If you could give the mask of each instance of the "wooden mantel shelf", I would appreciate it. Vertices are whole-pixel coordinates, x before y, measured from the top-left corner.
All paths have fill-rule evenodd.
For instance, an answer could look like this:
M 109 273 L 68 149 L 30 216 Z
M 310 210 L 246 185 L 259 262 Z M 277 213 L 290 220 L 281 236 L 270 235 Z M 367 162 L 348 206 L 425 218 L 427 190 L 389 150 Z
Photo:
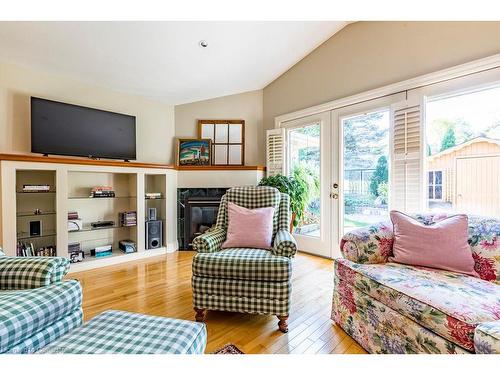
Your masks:
M 232 171 L 239 170 L 248 171 L 252 170 L 261 171 L 265 171 L 265 166 L 239 166 L 241 165 L 236 166 L 214 165 L 209 166 L 177 166 L 176 169 L 180 171 Z
M 43 156 L 27 154 L 0 154 L 0 160 L 9 161 L 31 162 L 46 163 L 71 164 L 83 165 L 102 166 L 123 167 L 142 168 L 173 169 L 183 171 L 217 171 L 250 170 L 265 171 L 265 166 L 176 166 L 169 164 L 138 162 L 128 162 L 116 160 L 97 160 L 81 158 L 77 158 L 50 156 Z
M 142 168 L 172 169 L 176 169 L 173 165 L 152 163 L 136 162 L 128 162 L 116 160 L 97 160 L 81 158 L 60 157 L 52 156 L 42 156 L 26 154 L 0 154 L 0 160 L 10 161 L 31 162 L 47 163 L 70 164 L 84 165 L 101 166 L 123 167 Z

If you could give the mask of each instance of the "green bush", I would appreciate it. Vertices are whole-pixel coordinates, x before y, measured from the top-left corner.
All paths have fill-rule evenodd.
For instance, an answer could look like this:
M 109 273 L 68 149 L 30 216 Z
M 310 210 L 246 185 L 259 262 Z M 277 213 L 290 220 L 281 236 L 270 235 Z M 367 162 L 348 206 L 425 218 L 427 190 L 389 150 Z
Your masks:
M 277 188 L 280 192 L 288 194 L 290 197 L 290 203 L 292 212 L 295 213 L 296 217 L 293 224 L 296 226 L 301 218 L 302 218 L 307 201 L 307 186 L 301 181 L 292 176 L 291 177 L 280 175 L 264 177 L 258 184 L 260 186 L 269 186 Z

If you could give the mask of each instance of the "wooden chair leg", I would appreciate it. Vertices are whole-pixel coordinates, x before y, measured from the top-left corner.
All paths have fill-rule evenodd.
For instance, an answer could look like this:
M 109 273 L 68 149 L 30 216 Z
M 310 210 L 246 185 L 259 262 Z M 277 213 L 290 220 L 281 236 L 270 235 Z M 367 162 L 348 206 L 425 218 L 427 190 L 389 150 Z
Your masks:
M 284 333 L 287 333 L 288 331 L 288 322 L 287 324 L 288 315 L 282 315 L 284 316 L 277 315 L 278 319 L 279 319 L 278 326 L 280 331 Z
M 206 310 L 204 309 L 194 308 L 195 313 L 196 311 L 195 318 L 196 322 L 205 322 L 205 320 Z

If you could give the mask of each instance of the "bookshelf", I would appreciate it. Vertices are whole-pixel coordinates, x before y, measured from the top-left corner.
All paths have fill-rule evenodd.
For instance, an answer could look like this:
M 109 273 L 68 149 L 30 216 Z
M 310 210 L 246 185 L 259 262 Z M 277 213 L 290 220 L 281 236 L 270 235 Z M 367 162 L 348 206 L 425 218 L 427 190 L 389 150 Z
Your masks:
M 171 168 L 145 167 L 137 167 L 133 163 L 101 164 L 97 160 L 93 165 L 83 164 L 60 164 L 52 162 L 32 161 L 0 160 L 1 193 L 1 243 L 7 255 L 17 256 L 17 242 L 33 243 L 34 248 L 49 246 L 55 247 L 57 256 L 69 257 L 69 244 L 78 243 L 86 256 L 82 262 L 71 264 L 70 273 L 163 254 L 177 250 L 175 211 L 168 208 L 175 207 L 176 171 Z M 145 243 L 145 225 L 148 209 L 153 207 L 157 209 L 157 218 L 163 222 L 163 242 L 161 248 L 147 250 Z M 115 192 L 115 197 L 91 198 L 91 189 L 96 186 L 112 186 Z M 77 212 L 84 225 L 77 231 L 68 231 L 68 212 Z M 25 192 L 22 187 L 27 184 L 50 184 L 50 190 L 45 192 Z M 126 226 L 121 225 L 119 216 L 120 212 L 136 212 L 136 223 L 132 222 Z M 91 251 L 103 245 L 111 245 L 112 251 L 110 255 L 103 257 L 92 256 Z M 129 240 L 135 243 L 136 253 L 126 253 L 119 249 L 120 240 Z M 30 221 L 41 221 L 41 233 L 34 236 L 30 232 Z M 113 220 L 113 225 L 101 228 L 91 228 L 91 222 Z M 151 200 L 145 193 L 160 193 Z
M 161 220 L 163 227 L 163 233 L 166 233 L 166 207 L 165 203 L 166 197 L 166 175 L 150 174 L 145 174 L 145 181 L 144 185 L 145 187 L 145 191 L 144 200 L 145 204 L 144 221 L 148 220 L 148 213 L 150 208 L 156 209 L 157 216 L 157 220 Z M 163 236 L 163 246 L 165 246 L 165 236 Z
M 15 187 L 16 215 L 16 255 L 33 256 L 43 253 L 57 255 L 57 242 L 56 217 L 57 213 L 56 200 L 56 175 L 54 170 L 16 170 L 16 177 Z M 48 186 L 48 191 L 29 191 L 23 190 L 28 186 L 36 186 Z M 36 229 L 32 229 L 32 224 Z
M 120 254 L 119 241 L 128 239 L 137 245 L 137 226 L 121 226 L 119 216 L 120 212 L 137 211 L 137 173 L 127 173 L 76 171 L 70 171 L 68 173 L 67 206 L 68 212 L 76 212 L 82 224 L 78 231 L 68 231 L 68 245 L 78 246 L 84 254 L 84 260 L 88 263 L 92 261 L 99 262 L 106 258 L 90 255 L 93 249 L 111 245 L 112 252 L 115 256 Z M 115 197 L 91 197 L 92 188 L 98 186 L 111 186 L 116 195 Z M 111 221 L 112 225 L 105 227 L 92 228 L 91 224 L 100 221 Z

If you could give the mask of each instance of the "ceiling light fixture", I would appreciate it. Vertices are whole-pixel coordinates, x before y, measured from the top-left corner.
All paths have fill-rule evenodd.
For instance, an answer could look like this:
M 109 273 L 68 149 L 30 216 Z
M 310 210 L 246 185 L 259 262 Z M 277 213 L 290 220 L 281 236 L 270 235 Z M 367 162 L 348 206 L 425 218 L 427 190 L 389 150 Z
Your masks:
M 208 46 L 208 45 L 207 41 L 203 40 L 202 39 L 199 43 L 199 46 L 203 48 L 209 47 Z

